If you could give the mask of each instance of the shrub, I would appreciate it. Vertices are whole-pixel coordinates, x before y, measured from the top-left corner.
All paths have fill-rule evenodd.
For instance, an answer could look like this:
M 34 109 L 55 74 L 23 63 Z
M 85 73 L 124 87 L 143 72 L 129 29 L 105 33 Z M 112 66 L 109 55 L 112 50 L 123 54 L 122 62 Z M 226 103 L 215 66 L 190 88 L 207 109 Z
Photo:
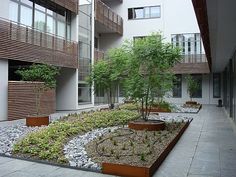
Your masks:
M 140 118 L 138 113 L 126 110 L 111 110 L 109 111 L 104 111 L 91 113 L 87 113 L 76 115 L 72 115 L 65 117 L 63 120 L 54 122 L 47 127 L 39 131 L 28 134 L 25 138 L 15 144 L 13 148 L 13 153 L 23 155 L 27 157 L 51 161 L 64 164 L 69 162 L 65 158 L 63 152 L 63 148 L 65 143 L 74 136 L 79 134 L 83 134 L 93 129 L 121 125 L 135 119 Z M 70 116 L 73 117 L 72 121 L 67 121 L 70 120 Z

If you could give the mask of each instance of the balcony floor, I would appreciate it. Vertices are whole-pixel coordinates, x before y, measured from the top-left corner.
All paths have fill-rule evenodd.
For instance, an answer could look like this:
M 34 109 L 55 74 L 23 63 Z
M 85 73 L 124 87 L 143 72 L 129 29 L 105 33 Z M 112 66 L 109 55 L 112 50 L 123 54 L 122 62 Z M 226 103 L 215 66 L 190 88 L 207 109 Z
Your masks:
M 219 108 L 215 106 L 208 105 L 204 105 L 202 110 L 197 114 L 192 114 L 194 119 L 178 143 L 154 175 L 154 177 L 232 177 L 236 175 L 236 129 L 229 118 L 226 115 L 223 108 Z M 88 177 L 95 177 L 110 176 L 101 174 L 70 169 L 20 160 L 2 157 L 0 157 L 0 177 L 17 177 L 21 176 L 30 177 L 43 177 L 41 176 L 56 177 L 60 176 L 67 177 L 79 176 Z

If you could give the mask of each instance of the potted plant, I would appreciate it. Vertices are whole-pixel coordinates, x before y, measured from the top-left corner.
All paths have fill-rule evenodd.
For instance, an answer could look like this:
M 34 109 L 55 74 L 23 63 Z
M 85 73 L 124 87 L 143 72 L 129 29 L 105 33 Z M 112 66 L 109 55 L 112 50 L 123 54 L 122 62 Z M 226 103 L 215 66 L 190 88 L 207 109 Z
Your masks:
M 56 77 L 59 73 L 59 68 L 55 67 L 56 66 L 51 66 L 44 64 L 34 64 L 26 68 L 19 68 L 16 72 L 16 74 L 20 75 L 23 81 L 28 81 L 35 82 L 33 92 L 34 90 L 35 96 L 35 107 L 36 111 L 35 115 L 30 115 L 26 117 L 26 125 L 29 126 L 35 126 L 48 125 L 49 123 L 49 115 L 43 115 L 40 111 L 40 106 L 42 93 L 49 89 L 55 89 L 56 85 Z
M 191 75 L 187 75 L 185 78 L 187 83 L 187 90 L 189 94 L 190 100 L 191 101 L 186 101 L 186 104 L 189 105 L 196 105 L 197 103 L 197 102 L 192 100 L 193 96 L 198 90 L 200 86 L 198 82 L 196 80 L 195 81 Z

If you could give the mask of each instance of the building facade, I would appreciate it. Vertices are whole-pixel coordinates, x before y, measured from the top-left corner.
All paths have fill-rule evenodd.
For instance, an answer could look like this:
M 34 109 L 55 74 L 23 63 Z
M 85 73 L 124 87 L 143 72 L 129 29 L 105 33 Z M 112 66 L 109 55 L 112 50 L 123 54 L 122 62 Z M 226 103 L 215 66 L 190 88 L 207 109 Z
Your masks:
M 177 79 L 174 84 L 173 91 L 166 96 L 166 100 L 177 103 L 182 103 L 189 99 L 185 79 L 186 74 L 192 74 L 199 83 L 201 87 L 196 95 L 194 99 L 199 102 L 205 104 L 216 104 L 218 100 L 222 98 L 222 74 L 215 73 L 210 75 L 209 64 L 207 61 L 199 29 L 192 4 L 190 0 L 141 0 L 137 1 L 133 0 L 69 0 L 65 1 L 59 0 L 50 0 L 46 1 L 38 0 L 3 0 L 0 13 L 0 120 L 7 120 L 9 99 L 8 100 L 9 88 L 9 81 L 15 80 L 19 80 L 18 76 L 15 74 L 15 70 L 20 67 L 26 67 L 34 63 L 44 63 L 57 66 L 61 68 L 60 76 L 57 78 L 56 99 L 56 111 L 67 111 L 80 109 L 92 106 L 96 104 L 102 104 L 106 103 L 106 96 L 103 91 L 93 93 L 96 88 L 92 88 L 87 84 L 86 79 L 90 72 L 90 67 L 99 59 L 104 58 L 107 52 L 110 48 L 119 47 L 125 39 L 130 39 L 141 38 L 151 34 L 153 32 L 161 32 L 164 37 L 166 42 L 171 42 L 173 45 L 182 47 L 182 61 L 175 66 L 173 70 L 176 75 Z M 118 102 L 123 101 L 122 86 L 114 90 L 116 96 L 113 101 Z
M 210 74 L 209 66 L 207 60 L 200 33 L 193 6 L 191 1 L 181 0 L 148 0 L 150 1 L 142 0 L 137 1 L 133 0 L 122 1 L 116 0 L 104 0 L 100 1 L 95 1 L 95 38 L 94 42 L 95 52 L 95 59 L 104 56 L 104 53 L 113 47 L 119 47 L 125 39 L 131 40 L 137 38 L 141 38 L 151 34 L 153 32 L 160 32 L 164 37 L 165 42 L 170 42 L 174 45 L 182 48 L 182 60 L 172 69 L 178 78 L 174 85 L 173 91 L 166 96 L 166 100 L 175 103 L 183 103 L 189 99 L 185 77 L 187 74 L 191 74 L 199 82 L 200 88 L 194 99 L 195 100 L 203 104 L 217 104 L 218 100 L 222 98 L 222 75 L 217 73 Z M 103 23 L 110 20 L 115 23 L 118 21 L 112 17 L 119 16 L 122 20 L 123 30 L 112 30 L 111 23 L 105 24 Z M 98 93 L 95 98 L 95 103 L 105 102 L 104 93 Z M 123 100 L 122 88 L 119 88 L 119 101 Z

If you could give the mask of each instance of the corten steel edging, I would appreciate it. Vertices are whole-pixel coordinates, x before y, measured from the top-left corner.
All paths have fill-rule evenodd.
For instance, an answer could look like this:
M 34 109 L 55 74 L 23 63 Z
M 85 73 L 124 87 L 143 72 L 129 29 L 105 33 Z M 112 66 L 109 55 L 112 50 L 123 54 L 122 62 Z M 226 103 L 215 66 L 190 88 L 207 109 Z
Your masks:
M 27 116 L 26 119 L 26 126 L 30 126 L 32 127 L 45 125 L 45 126 L 49 125 L 49 116 L 42 116 L 38 115 L 40 116 Z
M 158 108 L 152 107 L 154 108 L 148 109 L 148 111 L 153 113 L 154 112 L 161 112 L 168 113 L 172 112 L 168 110 L 163 108 Z M 145 110 L 144 109 L 144 111 L 145 111 Z
M 180 138 L 189 125 L 190 123 L 190 121 L 188 121 L 176 136 L 167 146 L 161 154 L 153 164 L 149 167 L 141 167 L 128 165 L 122 164 L 107 163 L 107 162 L 102 163 L 102 171 L 104 174 L 108 174 L 121 176 L 130 177 L 151 177 L 156 171 L 161 164 L 165 159 L 169 153 L 173 148 Z
M 149 121 L 143 122 L 136 121 L 133 121 L 129 122 L 128 126 L 130 129 L 137 130 L 142 130 L 153 131 L 157 131 L 164 130 L 165 128 L 165 122 L 163 121 L 164 122 L 159 121 L 158 123 L 152 122 L 147 122 Z
M 6 19 L 0 18 L 0 58 L 7 59 L 36 63 L 40 63 L 51 64 L 56 66 L 72 68 L 78 68 L 78 43 L 71 41 L 67 41 L 57 36 L 46 33 L 43 33 L 33 28 L 12 22 Z

